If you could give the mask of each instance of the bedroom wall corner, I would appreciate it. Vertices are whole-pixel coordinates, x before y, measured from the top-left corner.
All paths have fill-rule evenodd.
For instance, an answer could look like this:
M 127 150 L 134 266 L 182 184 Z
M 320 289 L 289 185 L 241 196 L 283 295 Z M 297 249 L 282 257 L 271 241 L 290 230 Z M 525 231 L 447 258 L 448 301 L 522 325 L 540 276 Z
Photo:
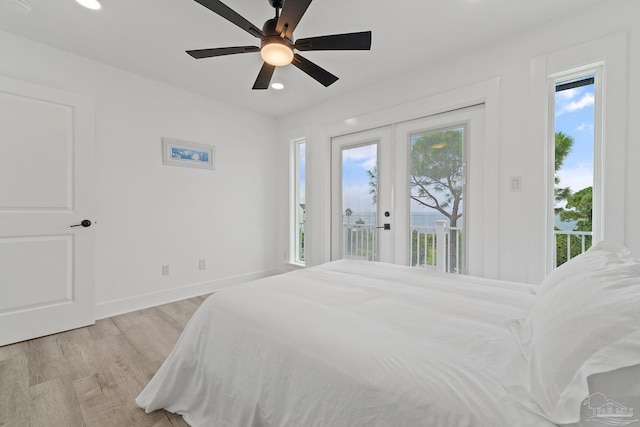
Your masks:
M 273 201 L 277 196 L 276 119 L 171 86 L 9 34 L 0 32 L 0 49 L 8 60 L 0 62 L 0 75 L 84 95 L 94 101 L 96 114 L 96 173 L 95 280 L 96 304 L 101 317 L 147 306 L 149 301 L 159 304 L 232 285 L 240 281 L 277 272 L 276 259 L 272 249 L 275 243 L 276 208 Z M 168 137 L 215 146 L 215 171 L 162 165 L 162 137 Z M 169 275 L 162 276 L 162 265 L 169 265 Z M 199 260 L 205 260 L 206 268 L 199 269 Z

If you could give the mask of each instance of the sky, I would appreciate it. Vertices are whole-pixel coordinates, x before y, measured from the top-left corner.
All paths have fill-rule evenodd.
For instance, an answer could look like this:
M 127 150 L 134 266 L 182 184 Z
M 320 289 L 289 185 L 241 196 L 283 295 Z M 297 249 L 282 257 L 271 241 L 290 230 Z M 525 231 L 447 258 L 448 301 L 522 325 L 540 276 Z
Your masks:
M 573 149 L 567 157 L 559 173 L 561 187 L 570 187 L 574 192 L 593 185 L 594 132 L 594 85 L 588 85 L 556 93 L 555 108 L 555 131 L 561 131 L 573 137 L 574 141 Z
M 373 171 L 377 161 L 377 144 L 371 144 L 347 149 L 343 151 L 343 163 L 342 167 L 343 179 L 343 211 L 349 208 L 354 212 L 375 212 L 376 208 L 370 193 L 370 178 L 367 171 Z

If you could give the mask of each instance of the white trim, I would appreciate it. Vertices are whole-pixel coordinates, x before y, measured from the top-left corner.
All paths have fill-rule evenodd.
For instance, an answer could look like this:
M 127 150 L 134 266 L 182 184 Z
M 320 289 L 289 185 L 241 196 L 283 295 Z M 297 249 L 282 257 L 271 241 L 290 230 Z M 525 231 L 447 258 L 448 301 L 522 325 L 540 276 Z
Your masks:
M 96 305 L 95 310 L 95 316 L 96 320 L 114 316 L 185 299 L 211 293 L 244 283 L 282 273 L 282 271 L 276 270 L 264 270 L 262 271 L 239 275 L 213 281 L 197 283 L 179 288 L 170 289 L 148 294 L 101 303 Z

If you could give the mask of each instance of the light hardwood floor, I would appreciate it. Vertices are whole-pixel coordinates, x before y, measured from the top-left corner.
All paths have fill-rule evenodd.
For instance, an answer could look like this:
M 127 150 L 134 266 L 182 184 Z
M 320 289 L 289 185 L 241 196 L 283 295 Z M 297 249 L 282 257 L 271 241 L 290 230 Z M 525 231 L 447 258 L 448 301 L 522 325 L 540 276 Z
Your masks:
M 187 426 L 182 417 L 162 410 L 147 414 L 135 404 L 135 398 L 153 376 L 175 344 L 176 340 L 193 313 L 207 296 L 202 296 L 97 321 L 95 325 L 11 345 L 0 347 L 0 426 L 49 427 L 155 426 Z

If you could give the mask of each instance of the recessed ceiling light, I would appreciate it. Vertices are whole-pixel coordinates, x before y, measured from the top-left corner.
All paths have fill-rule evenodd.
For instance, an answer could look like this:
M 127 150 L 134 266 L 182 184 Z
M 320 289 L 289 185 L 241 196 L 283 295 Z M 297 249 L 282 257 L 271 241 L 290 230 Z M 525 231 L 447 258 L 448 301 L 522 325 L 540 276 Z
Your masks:
M 271 85 L 272 88 L 278 90 L 282 90 L 284 88 L 284 84 L 277 82 L 273 83 Z
M 76 0 L 78 3 L 85 7 L 93 10 L 97 10 L 101 8 L 101 4 L 96 0 Z

